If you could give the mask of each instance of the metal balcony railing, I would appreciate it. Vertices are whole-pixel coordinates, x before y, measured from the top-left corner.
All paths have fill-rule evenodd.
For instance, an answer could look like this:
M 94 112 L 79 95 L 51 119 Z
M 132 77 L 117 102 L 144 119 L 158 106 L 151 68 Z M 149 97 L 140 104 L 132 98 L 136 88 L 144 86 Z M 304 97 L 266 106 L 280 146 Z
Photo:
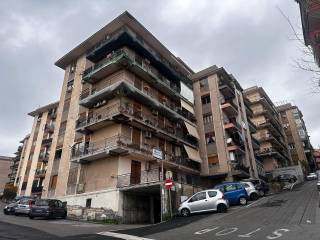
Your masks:
M 46 170 L 44 169 L 36 169 L 35 174 L 35 175 L 39 176 L 44 175 L 46 174 Z
M 143 113 L 141 110 L 135 108 L 131 105 L 123 103 L 116 103 L 106 107 L 101 110 L 94 112 L 93 116 L 79 118 L 76 122 L 76 127 L 77 129 L 89 126 L 99 122 L 107 120 L 119 114 L 126 115 L 132 117 L 141 122 L 156 130 L 160 129 L 164 132 L 169 135 L 173 138 L 178 138 L 192 145 L 197 145 L 197 143 L 181 131 L 178 131 L 173 125 L 166 123 L 160 123 L 155 115 Z
M 43 188 L 42 186 L 32 186 L 31 192 L 34 193 L 38 193 L 42 192 Z
M 160 172 L 159 168 L 155 168 L 153 169 L 142 171 L 139 173 L 133 174 L 131 173 L 119 175 L 117 177 L 117 187 L 120 188 L 127 187 L 135 185 L 146 184 L 159 183 L 161 179 L 160 178 Z

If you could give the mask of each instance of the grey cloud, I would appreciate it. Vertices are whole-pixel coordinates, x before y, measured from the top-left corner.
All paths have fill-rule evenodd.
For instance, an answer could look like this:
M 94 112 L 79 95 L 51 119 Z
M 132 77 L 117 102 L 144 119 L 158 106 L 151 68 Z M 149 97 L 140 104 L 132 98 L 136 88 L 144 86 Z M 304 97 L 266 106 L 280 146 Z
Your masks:
M 281 7 L 296 25 L 300 25 L 298 5 L 293 1 L 271 0 L 259 0 L 247 1 L 243 0 L 207 1 L 178 0 L 174 1 L 104 1 L 100 0 L 90 1 L 79 0 L 61 1 L 8 1 L 0 1 L 0 20 L 1 24 L 0 35 L 0 59 L 1 85 L 0 106 L 3 112 L 0 122 L 0 155 L 11 154 L 15 151 L 19 141 L 31 128 L 32 119 L 25 114 L 37 107 L 58 99 L 63 78 L 63 71 L 53 65 L 56 60 L 125 10 L 129 11 L 175 54 L 179 56 L 196 71 L 213 64 L 223 66 L 237 77 L 244 88 L 257 84 L 264 87 L 273 100 L 292 99 L 302 109 L 314 146 L 320 145 L 319 111 L 315 111 L 319 106 L 319 95 L 311 94 L 308 88 L 310 74 L 295 69 L 292 65 L 292 60 L 300 56 L 295 42 L 288 40 L 288 36 L 292 34 L 288 25 L 275 7 Z

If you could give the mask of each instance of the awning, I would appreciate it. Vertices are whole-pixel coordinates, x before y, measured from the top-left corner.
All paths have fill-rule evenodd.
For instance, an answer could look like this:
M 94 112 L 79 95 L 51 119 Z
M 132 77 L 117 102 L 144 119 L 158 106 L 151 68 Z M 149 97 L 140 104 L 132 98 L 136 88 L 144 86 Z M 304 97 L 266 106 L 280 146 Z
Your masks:
M 184 122 L 189 134 L 197 138 L 198 139 L 200 139 L 199 135 L 197 131 L 196 127 L 192 126 L 192 125 L 185 121 Z
M 185 151 L 186 149 L 187 154 L 190 159 L 200 163 L 202 163 L 202 161 L 200 157 L 199 151 L 195 149 L 188 146 L 184 145 Z
M 183 100 L 181 98 L 181 106 L 193 114 L 194 114 L 194 111 L 193 106 L 192 106 Z

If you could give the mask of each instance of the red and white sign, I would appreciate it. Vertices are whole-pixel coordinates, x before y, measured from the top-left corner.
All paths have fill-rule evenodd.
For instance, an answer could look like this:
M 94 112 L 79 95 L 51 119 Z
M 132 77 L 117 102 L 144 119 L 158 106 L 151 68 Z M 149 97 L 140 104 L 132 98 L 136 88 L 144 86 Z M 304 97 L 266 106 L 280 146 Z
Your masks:
M 173 184 L 173 181 L 169 179 L 167 179 L 166 181 L 165 179 L 164 186 L 164 187 L 168 189 L 172 188 Z

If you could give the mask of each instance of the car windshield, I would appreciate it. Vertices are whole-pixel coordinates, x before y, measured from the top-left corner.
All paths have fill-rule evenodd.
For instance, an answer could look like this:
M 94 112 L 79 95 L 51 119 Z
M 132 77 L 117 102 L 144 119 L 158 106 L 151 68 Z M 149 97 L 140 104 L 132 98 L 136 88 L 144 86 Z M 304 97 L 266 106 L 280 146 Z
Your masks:
M 48 206 L 49 201 L 47 200 L 37 200 L 35 204 L 37 206 Z

